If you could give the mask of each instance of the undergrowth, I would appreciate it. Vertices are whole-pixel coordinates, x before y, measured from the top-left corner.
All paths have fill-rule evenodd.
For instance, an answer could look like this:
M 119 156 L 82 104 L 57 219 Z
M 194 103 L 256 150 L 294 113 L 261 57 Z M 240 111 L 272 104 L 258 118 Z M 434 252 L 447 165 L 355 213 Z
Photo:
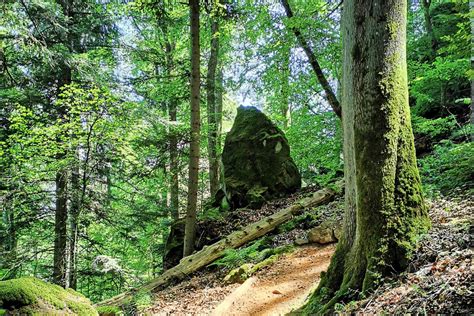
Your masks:
M 249 246 L 237 249 L 230 249 L 226 251 L 224 256 L 218 260 L 213 263 L 212 266 L 224 267 L 229 269 L 233 269 L 242 265 L 246 263 L 257 263 L 262 261 L 274 255 L 275 255 L 291 251 L 294 247 L 290 245 L 282 246 L 283 247 L 272 248 L 271 244 L 272 238 L 267 236 L 256 240 L 257 241 L 252 242 Z

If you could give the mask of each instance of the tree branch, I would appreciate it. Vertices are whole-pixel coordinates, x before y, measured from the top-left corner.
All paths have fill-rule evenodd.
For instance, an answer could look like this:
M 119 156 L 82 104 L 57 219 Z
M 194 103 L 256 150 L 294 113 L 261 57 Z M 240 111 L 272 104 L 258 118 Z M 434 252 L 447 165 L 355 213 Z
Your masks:
M 338 117 L 341 118 L 342 111 L 341 106 L 338 100 L 325 76 L 315 55 L 308 43 L 304 38 L 300 30 L 296 27 L 291 27 L 291 29 L 295 35 L 301 47 L 302 47 L 306 54 L 319 82 L 323 88 L 325 92 L 328 102 Z M 285 10 L 286 16 L 290 19 L 294 16 L 290 6 L 287 0 L 281 0 L 281 4 L 282 4 Z

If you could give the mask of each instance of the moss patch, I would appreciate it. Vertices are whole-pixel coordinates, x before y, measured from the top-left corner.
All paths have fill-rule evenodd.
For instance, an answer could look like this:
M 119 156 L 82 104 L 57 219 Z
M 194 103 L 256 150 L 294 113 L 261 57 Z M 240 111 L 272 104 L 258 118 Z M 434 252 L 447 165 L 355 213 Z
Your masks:
M 70 289 L 66 290 L 59 286 L 47 283 L 33 277 L 25 277 L 17 279 L 9 280 L 0 282 L 0 307 L 9 312 L 22 315 L 49 314 L 91 315 L 98 315 L 96 310 L 93 307 L 90 301 L 81 294 Z
M 123 313 L 121 309 L 119 307 L 115 306 L 101 306 L 97 308 L 97 310 L 100 316 L 110 316 L 123 315 Z

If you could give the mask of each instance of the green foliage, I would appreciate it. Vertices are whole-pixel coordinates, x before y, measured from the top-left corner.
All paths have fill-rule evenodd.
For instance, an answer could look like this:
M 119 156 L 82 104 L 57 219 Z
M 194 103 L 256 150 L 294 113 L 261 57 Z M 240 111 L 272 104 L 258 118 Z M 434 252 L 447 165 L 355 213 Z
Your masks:
M 466 88 L 469 87 L 469 80 L 467 72 L 469 68 L 469 61 L 467 58 L 455 59 L 444 57 L 439 57 L 432 63 L 421 64 L 414 62 L 410 62 L 409 68 L 411 77 L 410 86 L 410 92 L 412 97 L 416 100 L 412 110 L 414 114 L 430 118 L 448 115 L 449 111 L 460 112 L 462 108 L 467 106 L 461 103 L 454 102 L 466 93 Z
M 431 142 L 435 142 L 443 138 L 447 138 L 453 131 L 456 127 L 456 121 L 455 117 L 451 116 L 444 117 L 435 119 L 427 119 L 413 114 L 412 119 L 412 125 L 414 134 L 418 134 L 420 135 L 429 137 Z
M 303 180 L 308 184 L 316 184 L 321 186 L 325 186 L 330 182 L 336 178 L 342 176 L 343 163 L 341 158 L 342 150 L 342 143 L 340 125 L 339 119 L 333 112 L 313 113 L 307 109 L 302 109 L 293 112 L 292 124 L 288 129 L 286 133 L 291 149 L 291 155 L 300 170 Z
M 134 303 L 138 310 L 142 309 L 151 305 L 152 303 L 152 294 L 148 291 L 140 291 L 134 295 L 133 300 Z
M 225 213 L 223 213 L 219 207 L 206 207 L 198 216 L 200 220 L 219 220 L 225 218 Z
M 474 142 L 456 144 L 450 141 L 444 141 L 435 146 L 433 154 L 429 156 L 419 159 L 420 169 L 426 192 L 432 194 L 439 192 L 446 194 L 458 189 L 466 189 L 473 192 L 474 182 Z
M 102 316 L 116 316 L 123 315 L 122 309 L 116 306 L 100 306 L 97 308 L 97 312 Z

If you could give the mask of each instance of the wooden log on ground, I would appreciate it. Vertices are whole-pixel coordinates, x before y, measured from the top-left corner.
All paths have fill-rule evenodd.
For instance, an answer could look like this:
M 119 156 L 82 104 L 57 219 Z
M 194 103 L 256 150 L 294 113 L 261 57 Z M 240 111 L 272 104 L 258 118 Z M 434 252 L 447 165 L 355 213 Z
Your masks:
M 112 305 L 116 306 L 123 305 L 132 298 L 134 293 L 138 291 L 153 291 L 168 285 L 171 281 L 184 278 L 186 276 L 204 267 L 225 255 L 225 250 L 237 248 L 268 233 L 280 225 L 288 221 L 306 209 L 329 203 L 335 197 L 336 191 L 326 188 L 316 192 L 310 197 L 304 198 L 298 201 L 291 206 L 251 224 L 238 231 L 232 233 L 212 245 L 206 246 L 201 250 L 193 254 L 182 259 L 178 265 L 166 271 L 161 275 L 135 290 L 123 293 L 104 301 L 98 303 L 96 306 L 108 306 Z

